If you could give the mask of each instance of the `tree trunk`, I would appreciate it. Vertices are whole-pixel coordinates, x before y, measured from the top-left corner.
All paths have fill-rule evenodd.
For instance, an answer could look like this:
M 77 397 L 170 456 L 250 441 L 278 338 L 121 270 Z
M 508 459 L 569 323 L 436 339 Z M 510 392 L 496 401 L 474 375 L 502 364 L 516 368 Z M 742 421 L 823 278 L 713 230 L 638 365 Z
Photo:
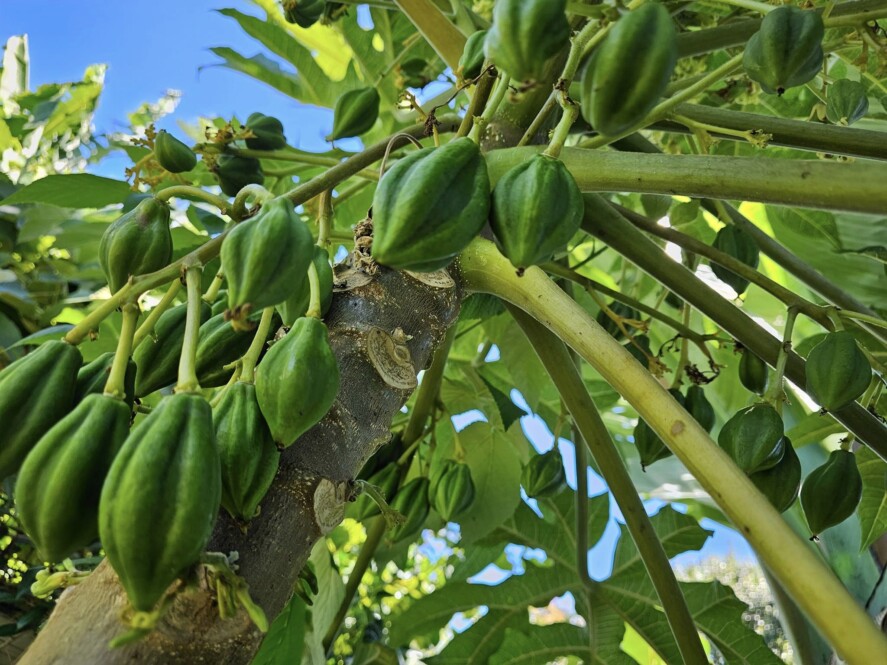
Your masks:
M 458 284 L 436 283 L 382 268 L 373 275 L 344 267 L 337 272 L 337 293 L 326 319 L 341 374 L 341 390 L 330 413 L 283 454 L 277 478 L 246 535 L 222 510 L 207 551 L 239 552 L 239 572 L 249 584 L 252 597 L 273 620 L 291 597 L 300 571 L 316 541 L 341 521 L 355 475 L 377 448 L 388 440 L 390 421 L 412 392 L 387 384 L 366 352 L 369 331 L 379 329 L 390 335 L 399 329 L 407 335 L 406 343 L 415 372 L 426 366 L 458 312 L 461 291 Z M 126 630 L 120 619 L 129 604 L 112 568 L 105 561 L 85 582 L 63 593 L 47 623 L 21 661 L 21 665 L 101 665 L 137 662 L 141 665 L 245 664 L 251 660 L 262 638 L 242 610 L 236 618 L 222 622 L 202 571 L 197 571 L 197 583 L 178 595 L 155 631 L 139 642 L 110 651 L 108 641 Z

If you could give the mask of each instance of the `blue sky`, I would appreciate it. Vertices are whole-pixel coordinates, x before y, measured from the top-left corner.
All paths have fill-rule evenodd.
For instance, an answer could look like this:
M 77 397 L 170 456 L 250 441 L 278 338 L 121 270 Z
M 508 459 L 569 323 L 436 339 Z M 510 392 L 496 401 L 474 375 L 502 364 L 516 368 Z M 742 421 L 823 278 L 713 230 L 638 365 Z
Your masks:
M 105 87 L 94 123 L 99 133 L 123 129 L 127 113 L 146 101 L 155 101 L 169 89 L 182 91 L 181 103 L 173 116 L 165 118 L 160 127 L 174 130 L 178 120 L 191 124 L 201 115 L 237 116 L 243 119 L 256 110 L 280 118 L 292 145 L 309 150 L 324 150 L 329 146 L 322 140 L 332 127 L 332 114 L 329 110 L 307 107 L 244 75 L 213 65 L 218 60 L 208 48 L 224 44 L 250 57 L 261 49 L 230 20 L 213 10 L 229 6 L 248 13 L 261 13 L 247 0 L 155 0 L 145 3 L 86 0 L 0 0 L 0 38 L 26 33 L 29 37 L 32 88 L 44 83 L 79 80 L 88 65 L 102 63 L 109 65 Z M 701 552 L 683 554 L 675 560 L 683 565 L 707 556 L 733 554 L 743 559 L 753 556 L 746 542 L 733 531 L 706 521 L 702 525 L 715 531 Z M 591 551 L 589 560 L 594 577 L 605 577 L 610 568 L 610 557 L 601 553 L 611 551 L 619 530 L 612 521 L 601 543 Z M 538 419 L 524 418 L 525 429 L 537 447 L 544 451 L 552 445 L 551 435 Z M 123 160 L 113 160 L 101 169 L 104 175 L 122 178 Z M 572 445 L 560 444 L 568 470 L 572 468 Z M 592 472 L 591 494 L 599 493 L 604 485 Z M 650 502 L 653 513 L 662 503 Z M 575 486 L 575 479 L 571 473 L 570 484 Z

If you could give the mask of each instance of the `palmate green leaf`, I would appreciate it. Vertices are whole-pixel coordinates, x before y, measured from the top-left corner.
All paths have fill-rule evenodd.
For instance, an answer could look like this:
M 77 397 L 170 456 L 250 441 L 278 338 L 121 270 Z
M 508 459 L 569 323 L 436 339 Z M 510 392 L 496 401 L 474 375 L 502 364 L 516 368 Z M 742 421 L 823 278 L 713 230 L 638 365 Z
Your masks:
M 344 82 L 332 81 L 316 63 L 310 50 L 300 43 L 284 28 L 276 23 L 245 14 L 234 9 L 221 9 L 219 13 L 235 20 L 247 34 L 255 39 L 272 52 L 293 66 L 297 72 L 294 76 L 298 81 L 300 91 L 298 95 L 290 95 L 303 102 L 326 107 L 332 107 L 339 95 L 354 85 L 354 81 L 348 79 Z M 273 62 L 266 59 L 267 64 Z
M 461 525 L 462 543 L 470 543 L 485 536 L 511 516 L 520 502 L 521 459 L 526 453 L 525 448 L 528 444 L 521 437 L 511 436 L 485 422 L 476 422 L 454 435 L 451 425 L 447 423 L 438 428 L 438 437 L 435 461 L 458 458 L 454 436 L 458 437 L 459 444 L 464 452 L 463 461 L 469 466 L 475 489 L 475 497 L 471 505 L 455 519 Z
M 525 574 L 513 576 L 496 586 L 463 582 L 453 582 L 413 603 L 402 613 L 392 619 L 388 641 L 395 646 L 407 645 L 413 635 L 424 635 L 443 628 L 457 612 L 463 612 L 482 606 L 488 607 L 490 611 L 471 628 L 462 633 L 444 650 L 443 655 L 460 640 L 471 646 L 456 647 L 466 655 L 460 656 L 461 662 L 483 663 L 498 647 L 504 637 L 504 628 L 509 627 L 528 626 L 527 606 L 544 607 L 554 598 L 577 588 L 578 582 L 574 571 L 558 566 L 544 568 L 530 565 Z M 460 662 L 446 659 L 436 662 Z M 470 638 L 460 638 L 471 634 Z
M 603 635 L 598 631 L 593 641 L 589 642 L 588 633 L 584 628 L 562 623 L 545 626 L 532 626 L 524 633 L 510 628 L 506 630 L 503 643 L 490 660 L 490 665 L 534 665 L 551 662 L 560 657 L 573 656 L 581 658 L 583 663 L 589 665 L 637 665 L 633 659 L 618 649 L 622 629 L 621 620 L 613 615 L 618 622 L 619 636 Z
M 576 493 L 565 489 L 553 498 L 538 500 L 538 506 L 544 516 L 540 518 L 525 502 L 520 505 L 513 516 L 492 533 L 485 543 L 500 542 L 507 542 L 545 550 L 548 557 L 559 565 L 572 570 L 576 570 Z M 608 493 L 604 492 L 588 499 L 588 518 L 587 527 L 589 547 L 593 547 L 601 538 L 608 523 L 610 502 Z
M 861 528 L 861 537 L 860 550 L 865 551 L 887 531 L 887 464 L 867 447 L 862 447 L 856 453 L 856 459 L 863 483 L 863 491 L 861 501 L 857 511 Z
M 305 602 L 298 596 L 294 595 L 284 609 L 273 622 L 263 640 L 259 650 L 250 665 L 284 665 L 301 662 L 304 646 L 306 607 Z
M 847 430 L 842 425 L 829 416 L 811 412 L 786 432 L 786 436 L 791 440 L 795 449 L 813 443 L 820 443 L 827 437 Z
M 279 64 L 260 54 L 249 58 L 228 47 L 212 47 L 211 51 L 224 61 L 218 65 L 243 73 L 272 87 L 294 99 L 302 99 L 306 93 L 301 78 L 296 74 L 286 72 L 281 69 Z
M 131 192 L 130 185 L 126 182 L 89 174 L 66 174 L 64 175 L 49 175 L 22 188 L 2 201 L 3 205 L 27 203 L 44 203 L 66 208 L 98 208 L 117 203 L 122 203 Z

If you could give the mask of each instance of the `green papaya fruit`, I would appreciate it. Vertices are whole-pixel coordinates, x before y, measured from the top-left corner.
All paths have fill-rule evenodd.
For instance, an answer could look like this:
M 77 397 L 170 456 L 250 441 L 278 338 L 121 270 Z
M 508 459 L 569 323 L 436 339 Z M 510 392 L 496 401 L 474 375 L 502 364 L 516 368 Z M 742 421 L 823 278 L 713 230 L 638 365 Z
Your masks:
M 605 331 L 618 340 L 624 340 L 625 336 L 614 320 L 610 318 L 603 309 L 597 313 L 596 319 L 597 323 L 603 327 Z M 615 314 L 624 319 L 641 320 L 641 313 L 634 308 L 617 301 L 614 301 L 608 304 L 608 308 Z M 625 326 L 630 332 L 634 329 L 630 326 Z
M 807 11 L 791 5 L 783 5 L 766 14 L 762 22 L 759 31 L 752 36 L 746 45 L 743 56 L 743 67 L 750 78 L 759 83 L 766 93 L 781 95 L 788 88 L 802 85 L 813 79 L 822 67 L 824 56 L 822 45 L 824 27 L 821 16 L 813 11 Z
M 760 403 L 741 410 L 727 421 L 719 434 L 718 443 L 745 473 L 750 474 L 771 468 L 780 461 L 784 453 L 784 424 L 779 414 L 770 404 Z
M 340 96 L 336 103 L 334 111 L 334 119 L 332 132 L 325 137 L 328 142 L 344 138 L 355 137 L 365 133 L 372 128 L 379 116 L 380 95 L 375 87 L 368 87 L 349 91 Z
M 393 463 L 385 466 L 370 475 L 366 482 L 376 487 L 386 501 L 391 502 L 398 488 L 400 475 L 400 467 Z M 380 513 L 380 509 L 374 499 L 364 491 L 356 500 L 351 511 L 354 519 L 358 521 L 363 521 Z
M 488 30 L 482 30 L 474 33 L 468 37 L 457 67 L 457 73 L 461 80 L 470 80 L 480 76 L 485 58 L 484 51 L 484 45 Z
M 846 331 L 831 332 L 809 352 L 806 363 L 806 392 L 823 408 L 829 411 L 837 411 L 851 404 L 865 392 L 871 382 L 872 372 L 868 359 L 861 350 L 852 334 Z
M 154 141 L 154 155 L 160 166 L 171 173 L 180 173 L 192 170 L 197 165 L 197 158 L 195 154 L 187 145 L 164 130 L 160 130 Z
M 326 325 L 318 319 L 311 317 L 304 317 L 297 320 L 288 333 L 268 350 L 256 369 L 256 390 L 260 407 L 276 442 L 283 447 L 289 446 L 324 417 L 335 401 L 339 387 L 339 372 L 337 362 L 332 350 Z
M 493 24 L 485 39 L 484 48 L 486 57 L 513 79 L 523 82 L 536 81 L 544 74 L 546 61 L 568 47 L 571 30 L 566 15 L 566 0 L 498 0 L 493 9 Z
M 684 401 L 684 405 L 686 409 L 690 414 L 706 431 L 710 432 L 714 426 L 716 421 L 716 417 L 714 409 L 706 397 L 703 388 L 697 385 L 693 385 L 688 388 L 686 397 Z
M 77 374 L 74 399 L 74 403 L 78 404 L 91 394 L 103 394 L 105 386 L 110 375 L 114 357 L 114 352 L 105 352 L 91 362 L 82 366 Z M 135 380 L 137 368 L 134 362 L 129 359 L 125 375 L 125 403 L 131 408 L 134 402 L 135 394 Z
M 113 294 L 126 284 L 130 276 L 153 272 L 166 266 L 171 261 L 173 248 L 171 232 L 169 227 L 170 209 L 167 204 L 152 197 L 141 201 L 133 210 L 121 216 L 106 229 L 100 241 L 99 250 L 99 260 L 110 289 Z
M 436 511 L 445 521 L 450 522 L 456 516 L 464 511 L 473 503 L 475 496 L 475 487 L 468 465 L 447 459 L 445 463 L 438 472 L 436 478 L 429 483 L 429 500 Z
M 73 405 L 77 373 L 82 363 L 82 356 L 77 348 L 60 340 L 53 340 L 44 343 L 35 350 L 13 362 L 0 373 L 0 422 L 2 426 L 0 433 L 0 480 L 16 473 L 26 456 L 45 433 L 70 411 Z
M 282 197 L 266 203 L 255 217 L 237 225 L 224 240 L 221 250 L 222 268 L 227 280 L 228 316 L 236 322 L 242 322 L 252 313 L 280 303 L 287 299 L 296 283 L 306 279 L 306 274 L 314 253 L 314 240 L 307 226 L 294 211 L 291 203 Z
M 102 485 L 113 460 L 129 431 L 131 409 L 124 402 L 109 396 L 94 393 L 88 395 L 66 416 L 52 427 L 40 440 L 24 460 L 16 483 L 15 500 L 18 514 L 26 531 L 46 561 L 60 562 L 75 551 L 87 547 L 97 540 L 99 501 Z
M 713 247 L 738 260 L 755 270 L 759 262 L 759 250 L 757 244 L 751 236 L 734 225 L 728 225 L 719 230 L 713 243 Z M 749 284 L 748 280 L 712 261 L 710 266 L 716 277 L 733 288 L 738 295 L 742 295 L 746 290 Z
M 740 358 L 738 373 L 740 381 L 745 388 L 751 392 L 762 396 L 766 391 L 769 384 L 770 376 L 769 368 L 765 362 L 749 350 L 744 349 Z
M 429 480 L 424 477 L 418 477 L 404 484 L 397 492 L 389 507 L 400 513 L 407 519 L 403 522 L 391 529 L 388 536 L 391 542 L 396 542 L 415 537 L 421 530 L 430 511 L 430 507 L 428 499 L 428 490 Z
M 214 169 L 219 180 L 219 184 L 223 193 L 228 196 L 234 196 L 245 186 L 251 184 L 263 185 L 264 177 L 260 161 L 255 158 L 223 154 L 218 157 Z
M 279 119 L 256 112 L 250 115 L 245 124 L 245 128 L 251 131 L 255 136 L 245 140 L 247 148 L 258 150 L 278 150 L 285 148 L 287 144 L 283 126 Z
M 677 61 L 677 34 L 669 12 L 659 2 L 648 2 L 619 18 L 591 59 L 582 79 L 580 97 L 582 115 L 595 130 L 606 136 L 617 136 L 643 120 L 663 95 Z
M 446 267 L 483 228 L 488 219 L 490 206 L 490 186 L 486 163 L 476 143 L 467 137 L 460 137 L 439 148 L 424 148 L 407 155 L 386 172 L 375 191 L 372 210 L 373 232 L 372 256 L 380 264 L 396 269 L 429 272 Z
M 310 299 L 310 284 L 307 274 L 291 286 L 291 295 L 276 307 L 285 326 L 291 327 L 296 319 L 306 314 Z M 329 261 L 329 255 L 326 249 L 319 247 L 314 247 L 313 262 L 318 275 L 321 294 L 321 314 L 325 315 L 332 302 L 334 276 L 332 267 Z
M 633 433 L 635 444 L 639 454 L 642 471 L 657 461 L 670 457 L 673 453 L 656 433 L 643 419 L 639 418 Z M 670 389 L 669 392 L 678 403 L 686 408 L 685 398 L 678 389 Z
M 802 468 L 797 454 L 789 439 L 784 437 L 784 453 L 781 460 L 772 468 L 754 473 L 749 476 L 759 491 L 764 494 L 774 507 L 780 512 L 785 512 L 796 500 L 800 488 Z
M 563 465 L 563 460 L 556 445 L 546 453 L 534 455 L 522 469 L 521 484 L 529 497 L 538 499 L 556 496 L 566 485 L 566 478 Z
M 176 381 L 184 338 L 187 307 L 185 303 L 167 309 L 160 317 L 154 328 L 154 335 L 144 340 L 135 350 L 132 357 L 136 365 L 135 386 L 135 396 L 142 397 L 162 388 L 172 385 Z M 211 308 L 205 303 L 201 303 L 200 314 L 201 324 L 210 318 Z
M 198 560 L 212 532 L 221 498 L 221 473 L 219 455 L 215 446 L 211 407 L 199 394 L 177 393 L 163 399 L 143 420 L 135 425 L 112 464 L 102 490 L 99 511 L 99 532 L 108 560 L 117 573 L 134 609 L 150 613 L 175 579 Z
M 216 443 L 221 463 L 222 483 L 221 504 L 236 519 L 242 522 L 248 521 L 256 515 L 259 504 L 271 486 L 278 469 L 280 454 L 259 408 L 254 384 L 238 381 L 228 388 L 213 410 L 213 421 Z
M 834 124 L 849 126 L 866 115 L 869 105 L 866 89 L 862 83 L 845 79 L 841 79 L 829 85 L 827 92 L 826 118 Z
M 657 221 L 666 216 L 673 202 L 672 196 L 653 194 L 640 194 L 640 201 L 645 215 L 651 219 Z
M 282 5 L 285 20 L 290 23 L 298 25 L 303 28 L 308 28 L 318 22 L 323 15 L 326 3 L 325 0 L 283 0 Z
M 233 374 L 234 369 L 224 369 L 225 366 L 238 360 L 248 349 L 253 339 L 253 335 L 250 331 L 240 330 L 233 327 L 230 321 L 225 320 L 224 313 L 214 315 L 200 326 L 196 357 L 196 370 L 199 383 L 204 388 L 224 386 Z
M 842 448 L 831 452 L 826 462 L 811 472 L 804 481 L 800 493 L 801 504 L 809 527 L 814 537 L 826 529 L 841 523 L 853 514 L 860 502 L 862 494 L 862 479 L 853 453 Z
M 584 205 L 581 193 L 573 177 L 561 161 L 541 153 L 507 171 L 493 188 L 491 226 L 507 257 L 520 273 L 527 267 L 549 260 L 555 252 L 561 250 L 579 229 L 584 213 Z

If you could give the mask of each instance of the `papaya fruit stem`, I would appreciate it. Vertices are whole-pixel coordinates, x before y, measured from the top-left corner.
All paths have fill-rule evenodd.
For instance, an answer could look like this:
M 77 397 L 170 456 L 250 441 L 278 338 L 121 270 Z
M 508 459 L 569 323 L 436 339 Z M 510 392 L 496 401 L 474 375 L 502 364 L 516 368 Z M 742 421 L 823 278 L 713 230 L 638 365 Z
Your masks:
M 309 265 L 307 273 L 310 289 L 309 305 L 305 315 L 311 317 L 320 319 L 322 316 L 321 291 L 319 276 L 315 265 L 312 261 Z
M 178 381 L 174 392 L 198 392 L 200 388 L 196 373 L 196 354 L 199 337 L 199 332 L 201 312 L 201 287 L 202 265 L 196 264 L 185 267 L 185 274 L 187 293 L 187 310 L 184 337 L 178 372 Z
M 216 300 L 219 291 L 224 280 L 224 274 L 220 269 L 216 274 L 212 282 L 203 296 L 203 301 L 211 305 Z
M 273 318 L 274 314 L 274 307 L 269 307 L 264 309 L 254 337 L 249 348 L 242 358 L 240 363 L 239 380 L 245 383 L 254 383 L 255 379 L 255 368 L 264 347 Z
M 792 338 L 795 321 L 799 311 L 798 307 L 792 306 L 788 308 L 783 336 L 783 342 L 779 350 L 773 379 L 763 397 L 765 401 L 769 403 L 781 413 L 782 402 L 785 400 L 783 379 L 789 353 L 792 349 Z
M 176 197 L 190 199 L 195 198 L 207 202 L 219 209 L 222 214 L 228 214 L 229 204 L 227 200 L 222 197 L 212 194 L 198 187 L 186 185 L 176 185 L 160 190 L 155 196 L 156 199 L 168 203 L 170 199 Z
M 260 185 L 254 184 L 250 184 L 243 187 L 237 194 L 231 207 L 231 216 L 234 221 L 240 221 L 246 217 L 248 212 L 247 205 L 248 200 L 252 197 L 260 206 L 274 198 L 274 195 Z
M 141 312 L 138 304 L 131 303 L 124 306 L 122 316 L 122 322 L 120 335 L 111 368 L 110 374 L 104 389 L 104 394 L 123 401 L 126 393 L 125 386 L 125 377 L 128 367 L 129 358 L 134 346 L 134 336 L 136 332 L 136 325 Z
M 474 125 L 468 135 L 473 140 L 478 143 L 486 127 L 492 120 L 504 99 L 509 87 L 510 79 L 504 73 L 500 73 L 497 85 L 492 93 L 488 102 L 481 116 L 475 119 Z
M 334 219 L 333 201 L 331 189 L 325 191 L 319 196 L 318 225 L 318 233 L 316 245 L 327 250 L 330 244 L 330 235 Z

